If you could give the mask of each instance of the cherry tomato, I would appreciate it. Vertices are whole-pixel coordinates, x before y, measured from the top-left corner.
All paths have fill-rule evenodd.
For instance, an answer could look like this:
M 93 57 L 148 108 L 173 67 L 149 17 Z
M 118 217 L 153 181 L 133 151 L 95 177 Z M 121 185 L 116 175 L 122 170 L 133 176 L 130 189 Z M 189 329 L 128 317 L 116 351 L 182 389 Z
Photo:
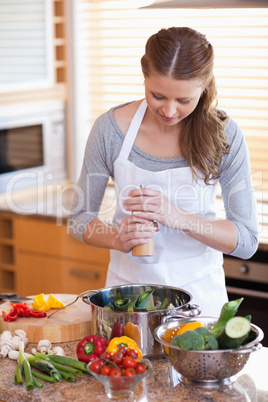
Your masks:
M 122 375 L 121 369 L 120 371 L 117 367 L 113 367 L 110 372 L 109 376 L 114 377 L 121 377 Z
M 140 363 L 139 362 L 135 368 L 136 373 L 138 374 L 142 374 L 146 372 L 147 370 L 146 366 L 144 364 Z
M 134 376 L 138 373 L 135 371 L 135 369 L 129 367 L 129 368 L 126 369 L 124 373 L 124 376 Z
M 112 354 L 111 359 L 114 363 L 120 366 L 120 364 L 121 366 L 124 358 L 124 357 L 122 353 L 121 352 L 117 352 L 119 353 Z
M 102 363 L 100 359 L 99 359 L 92 361 L 90 364 L 90 370 L 95 373 L 100 374 L 102 366 Z
M 126 347 L 123 345 L 122 345 L 118 348 L 118 352 L 120 353 L 125 357 L 127 355 L 127 351 L 128 351 L 127 347 Z
M 122 363 L 124 368 L 135 368 L 137 365 L 137 360 L 132 358 L 133 357 L 127 356 L 123 359 L 123 363 Z
M 131 357 L 135 359 L 139 358 L 138 357 L 138 352 L 134 349 L 128 349 L 126 355 Z
M 108 351 L 104 352 L 101 356 L 102 358 L 107 360 L 111 360 L 112 353 L 110 352 L 106 352 Z
M 107 376 L 109 376 L 112 369 L 110 366 L 106 365 L 104 365 L 101 369 L 100 374 Z

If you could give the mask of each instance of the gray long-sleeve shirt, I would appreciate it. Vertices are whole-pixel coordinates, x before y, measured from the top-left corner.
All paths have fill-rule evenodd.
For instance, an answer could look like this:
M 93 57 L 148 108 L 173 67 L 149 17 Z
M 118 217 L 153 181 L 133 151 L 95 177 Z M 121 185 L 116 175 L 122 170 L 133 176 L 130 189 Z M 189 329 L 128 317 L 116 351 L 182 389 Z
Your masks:
M 111 109 L 97 118 L 93 126 L 87 142 L 81 174 L 78 182 L 72 209 L 68 222 L 70 233 L 75 237 L 82 240 L 84 229 L 93 219 L 97 218 L 102 202 L 109 177 L 114 178 L 114 161 L 118 158 L 125 136 L 118 125 L 114 117 L 113 110 L 121 105 Z M 223 157 L 219 180 L 224 206 L 226 218 L 234 223 L 237 229 L 238 235 L 237 247 L 230 255 L 246 259 L 251 257 L 257 249 L 258 243 L 258 227 L 255 196 L 251 181 L 251 175 L 248 151 L 243 133 L 235 121 L 229 118 L 226 129 L 226 134 L 230 144 L 230 153 Z M 129 156 L 129 160 L 139 167 L 149 171 L 158 171 L 188 166 L 187 160 L 183 157 L 167 159 L 155 157 L 147 154 L 134 145 Z

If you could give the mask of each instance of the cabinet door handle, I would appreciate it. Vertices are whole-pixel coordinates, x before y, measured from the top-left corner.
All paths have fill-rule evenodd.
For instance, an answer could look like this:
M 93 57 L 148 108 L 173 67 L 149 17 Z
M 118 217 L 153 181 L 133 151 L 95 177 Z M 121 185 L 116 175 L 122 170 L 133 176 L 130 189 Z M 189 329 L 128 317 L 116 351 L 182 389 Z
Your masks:
M 83 278 L 94 280 L 99 279 L 100 275 L 99 273 L 91 272 L 86 272 L 75 269 L 71 269 L 69 272 L 71 275 Z

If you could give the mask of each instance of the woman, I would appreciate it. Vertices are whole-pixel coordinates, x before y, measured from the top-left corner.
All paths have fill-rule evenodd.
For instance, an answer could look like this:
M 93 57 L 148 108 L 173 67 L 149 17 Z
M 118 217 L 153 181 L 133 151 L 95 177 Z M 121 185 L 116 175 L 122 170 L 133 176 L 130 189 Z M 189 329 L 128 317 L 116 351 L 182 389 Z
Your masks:
M 256 208 L 251 181 L 249 158 L 243 134 L 237 124 L 223 112 L 216 109 L 216 88 L 213 73 L 214 51 L 206 37 L 193 29 L 173 27 L 169 29 L 163 29 L 149 38 L 141 62 L 144 77 L 145 99 L 114 107 L 96 120 L 87 143 L 82 171 L 78 184 L 84 197 L 76 197 L 69 223 L 71 233 L 91 245 L 111 249 L 111 258 L 107 277 L 106 286 L 113 286 L 128 283 L 146 283 L 168 285 L 185 289 L 193 295 L 193 302 L 201 306 L 203 315 L 219 315 L 221 307 L 227 300 L 223 267 L 223 253 L 242 258 L 249 258 L 256 250 L 258 242 Z M 113 177 L 117 198 L 117 206 L 112 226 L 107 226 L 97 218 L 109 176 Z M 153 257 L 134 257 L 131 252 L 134 246 L 147 242 L 151 237 L 155 237 L 155 252 Z M 215 214 L 215 201 L 218 182 L 220 183 L 226 216 L 224 220 L 217 220 Z M 153 226 L 152 221 L 157 221 L 159 230 Z

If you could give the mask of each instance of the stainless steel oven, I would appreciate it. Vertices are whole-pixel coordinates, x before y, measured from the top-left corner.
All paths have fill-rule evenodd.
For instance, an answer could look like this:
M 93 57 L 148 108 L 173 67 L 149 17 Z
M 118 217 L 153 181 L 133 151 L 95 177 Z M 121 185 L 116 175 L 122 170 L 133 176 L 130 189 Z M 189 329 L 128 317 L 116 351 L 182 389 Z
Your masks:
M 237 298 L 244 297 L 243 301 L 239 308 L 239 315 L 246 315 L 250 314 L 252 317 L 252 322 L 261 328 L 264 332 L 264 338 L 262 342 L 263 346 L 268 346 L 268 251 L 258 250 L 250 260 L 243 260 L 228 256 L 224 256 L 224 269 L 226 277 L 226 283 L 229 299 L 229 300 L 233 300 Z

